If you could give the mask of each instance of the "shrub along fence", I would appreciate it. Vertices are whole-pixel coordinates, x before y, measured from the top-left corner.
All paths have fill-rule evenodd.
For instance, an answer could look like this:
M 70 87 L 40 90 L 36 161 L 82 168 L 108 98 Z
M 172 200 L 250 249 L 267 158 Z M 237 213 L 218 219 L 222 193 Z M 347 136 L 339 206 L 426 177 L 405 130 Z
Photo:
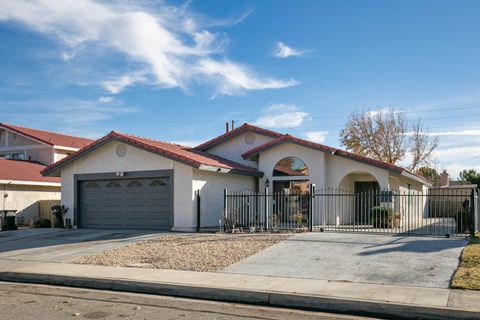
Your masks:
M 359 193 L 330 188 L 317 190 L 312 185 L 307 192 L 292 191 L 276 192 L 272 193 L 267 190 L 259 192 L 245 190 L 232 192 L 224 191 L 224 229 L 232 231 L 341 231 L 446 236 L 467 236 L 473 234 L 478 228 L 479 210 L 478 191 L 474 189 L 468 190 L 445 190 L 424 193 L 412 190 L 407 190 L 402 192 L 386 190 L 372 190 Z

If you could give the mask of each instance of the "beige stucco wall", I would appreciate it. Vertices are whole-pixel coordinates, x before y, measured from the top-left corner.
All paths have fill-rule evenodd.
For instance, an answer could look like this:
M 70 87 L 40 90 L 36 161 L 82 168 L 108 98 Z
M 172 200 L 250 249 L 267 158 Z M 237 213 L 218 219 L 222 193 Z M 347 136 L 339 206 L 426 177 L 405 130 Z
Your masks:
M 104 173 L 125 171 L 165 170 L 170 169 L 174 169 L 173 184 L 173 188 L 174 230 L 186 231 L 190 230 L 196 224 L 196 217 L 193 210 L 192 173 L 192 167 L 186 165 L 143 150 L 138 148 L 127 145 L 127 155 L 121 158 L 116 155 L 115 149 L 119 142 L 113 141 L 71 163 L 62 169 L 61 173 L 62 181 L 62 203 L 71 209 L 66 218 L 72 218 L 74 213 L 73 211 L 74 201 L 74 174 L 97 173 Z
M 258 146 L 273 140 L 274 138 L 250 132 L 244 132 L 224 142 L 214 146 L 208 149 L 207 152 L 216 155 L 229 159 L 233 161 L 241 163 L 255 167 L 257 167 L 257 163 L 255 161 L 251 161 L 243 159 L 241 155 L 245 152 Z M 247 144 L 245 141 L 245 134 L 253 134 L 255 138 L 254 142 L 251 144 Z
M 223 212 L 224 198 L 223 200 L 224 189 L 233 191 L 246 190 L 255 190 L 257 182 L 257 178 L 248 176 L 210 172 L 193 169 L 193 187 L 194 191 L 200 190 L 201 198 L 201 228 L 215 227 L 219 227 L 220 224 L 223 225 Z M 194 205 L 194 212 L 196 212 L 196 202 Z
M 309 171 L 309 182 L 316 184 L 317 188 L 323 188 L 325 185 L 325 157 L 324 153 L 316 151 L 312 149 L 289 143 L 285 143 L 265 151 L 260 154 L 259 157 L 258 167 L 260 171 L 264 172 L 264 177 L 260 180 L 259 187 L 262 191 L 265 187 L 265 179 L 267 179 L 271 182 L 273 181 L 273 169 L 279 161 L 286 157 L 297 157 L 304 161 Z M 273 183 L 270 182 L 269 190 L 273 192 Z
M 358 175 L 364 175 L 359 177 L 364 179 L 366 173 L 374 177 L 379 184 L 381 189 L 389 189 L 389 171 L 356 161 L 338 156 L 326 154 L 326 185 L 333 188 L 340 188 L 344 182 L 344 178 L 349 174 Z M 361 180 L 364 181 L 371 181 L 369 180 Z
M 31 220 L 37 220 L 39 213 L 39 209 L 37 201 L 42 200 L 60 200 L 60 187 L 27 185 L 0 184 L 0 208 L 17 210 L 16 218 L 17 222 L 22 222 L 26 224 L 29 224 Z M 5 192 L 8 196 L 3 203 L 3 196 Z

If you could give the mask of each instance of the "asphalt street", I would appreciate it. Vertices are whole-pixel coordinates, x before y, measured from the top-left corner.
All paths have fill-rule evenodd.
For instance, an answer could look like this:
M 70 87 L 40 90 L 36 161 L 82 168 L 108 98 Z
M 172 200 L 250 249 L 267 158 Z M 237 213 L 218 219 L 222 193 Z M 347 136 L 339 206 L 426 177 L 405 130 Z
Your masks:
M 105 291 L 38 285 L 21 284 L 0 282 L 0 319 L 30 320 L 47 319 L 182 319 L 277 319 L 294 320 L 323 319 L 327 320 L 342 319 L 373 319 L 367 318 L 314 312 L 226 303 L 161 296 Z

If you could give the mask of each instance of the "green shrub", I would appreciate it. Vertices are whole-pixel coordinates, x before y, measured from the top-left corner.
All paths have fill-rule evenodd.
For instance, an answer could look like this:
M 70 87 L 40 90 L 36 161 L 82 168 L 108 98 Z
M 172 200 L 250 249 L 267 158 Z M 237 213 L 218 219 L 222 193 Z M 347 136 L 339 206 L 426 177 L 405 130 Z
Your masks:
M 393 226 L 394 220 L 393 209 L 384 207 L 382 206 L 376 206 L 378 207 L 373 207 L 371 210 L 371 221 L 373 225 L 374 228 L 392 228 Z
M 473 226 L 472 212 L 464 211 L 462 212 L 458 212 L 456 216 L 455 217 L 456 223 L 457 233 L 468 233 L 472 230 Z

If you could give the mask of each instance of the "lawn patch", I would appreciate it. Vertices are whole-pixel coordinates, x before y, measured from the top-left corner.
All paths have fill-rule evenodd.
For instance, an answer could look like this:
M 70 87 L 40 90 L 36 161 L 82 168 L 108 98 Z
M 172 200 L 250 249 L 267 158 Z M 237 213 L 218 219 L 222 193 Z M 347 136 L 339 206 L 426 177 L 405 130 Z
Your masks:
M 471 238 L 468 244 L 463 251 L 460 264 L 457 270 L 454 275 L 452 282 L 452 288 L 461 289 L 480 290 L 480 238 L 478 233 L 476 237 Z

